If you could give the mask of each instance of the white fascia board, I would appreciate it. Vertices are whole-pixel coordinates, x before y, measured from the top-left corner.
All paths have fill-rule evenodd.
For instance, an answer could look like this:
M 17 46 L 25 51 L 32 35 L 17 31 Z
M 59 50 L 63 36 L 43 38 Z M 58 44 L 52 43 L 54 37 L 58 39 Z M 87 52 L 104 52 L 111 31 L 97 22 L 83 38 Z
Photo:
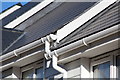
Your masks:
M 9 25 L 3 26 L 6 28 L 13 28 L 19 24 L 33 15 L 48 5 L 55 0 L 45 0 L 43 1 L 36 6 L 25 13 L 19 17 L 8 24 Z
M 57 41 L 58 42 L 65 37 L 75 30 L 89 20 L 102 11 L 110 5 L 114 3 L 116 0 L 108 0 L 110 1 L 106 0 L 102 0 L 102 1 L 93 7 L 85 13 L 83 14 L 79 17 L 68 24 L 64 26 L 64 27 L 57 31 L 57 38 L 58 36 Z
M 0 20 L 12 13 L 18 9 L 22 7 L 18 5 L 16 5 L 6 11 L 0 14 Z

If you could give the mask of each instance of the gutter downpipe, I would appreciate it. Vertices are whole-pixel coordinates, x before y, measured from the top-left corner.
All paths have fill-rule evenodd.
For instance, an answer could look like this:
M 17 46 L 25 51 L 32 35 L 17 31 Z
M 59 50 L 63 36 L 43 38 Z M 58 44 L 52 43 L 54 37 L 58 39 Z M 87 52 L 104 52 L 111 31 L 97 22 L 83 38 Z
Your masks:
M 45 50 L 46 54 L 44 54 L 45 58 L 47 59 L 52 58 L 52 64 L 53 68 L 63 74 L 63 79 L 66 79 L 67 77 L 67 71 L 59 66 L 57 65 L 58 61 L 58 57 L 57 59 L 58 55 L 56 54 L 51 55 L 50 45 L 50 41 L 53 40 L 57 40 L 57 36 L 52 34 L 51 34 L 47 36 L 46 39 L 47 40 L 42 40 L 45 44 Z M 49 55 L 49 57 L 48 57 L 45 55 Z
M 62 68 L 57 65 L 58 59 L 56 55 L 52 55 L 52 65 L 54 69 L 62 73 L 63 75 L 63 79 L 67 79 L 67 71 L 66 70 Z
M 98 40 L 111 35 L 116 33 L 120 31 L 119 28 L 120 28 L 120 24 L 119 24 L 117 25 L 116 25 L 108 29 L 106 29 L 102 31 L 87 37 L 85 37 L 85 38 L 75 42 L 63 47 L 58 49 L 51 52 L 51 55 L 57 54 L 59 56 L 65 53 L 75 49 L 79 47 L 80 47 L 85 45 L 86 46 L 90 45 L 88 44 Z M 49 57 L 48 53 L 46 56 L 47 57 Z

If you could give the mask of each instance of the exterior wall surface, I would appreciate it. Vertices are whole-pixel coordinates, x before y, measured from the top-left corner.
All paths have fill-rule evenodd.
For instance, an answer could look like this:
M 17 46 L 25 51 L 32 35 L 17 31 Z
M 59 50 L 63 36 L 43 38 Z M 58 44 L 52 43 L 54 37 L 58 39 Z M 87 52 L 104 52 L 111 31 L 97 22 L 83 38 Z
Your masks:
M 116 66 L 115 62 L 116 64 L 116 59 L 119 54 L 120 56 L 119 52 L 119 48 L 118 50 L 111 51 L 95 57 L 96 56 L 89 58 L 84 58 L 86 57 L 81 58 L 68 62 L 64 64 L 60 64 L 61 66 L 62 67 L 67 70 L 67 74 L 68 78 L 92 78 L 92 68 L 95 64 L 96 65 L 109 61 L 110 61 L 111 65 L 110 63 L 110 72 L 111 72 L 110 74 L 111 78 L 117 78 L 117 75 L 112 74 L 115 73 L 117 70 Z M 40 61 L 37 61 L 28 65 L 26 65 L 20 68 L 21 67 L 14 67 L 4 71 L 2 73 L 3 78 L 18 78 L 16 79 L 22 78 L 22 74 L 23 72 L 28 70 L 30 69 L 34 69 L 34 71 L 38 68 L 43 68 L 43 72 L 44 70 L 43 74 L 45 75 L 44 78 L 62 78 L 62 74 L 53 69 L 51 65 L 51 61 L 50 64 L 48 63 L 49 66 L 47 68 L 47 65 L 45 66 L 43 61 L 42 60 L 38 60 Z M 115 67 L 112 66 L 115 65 Z M 46 61 L 45 63 L 47 63 Z

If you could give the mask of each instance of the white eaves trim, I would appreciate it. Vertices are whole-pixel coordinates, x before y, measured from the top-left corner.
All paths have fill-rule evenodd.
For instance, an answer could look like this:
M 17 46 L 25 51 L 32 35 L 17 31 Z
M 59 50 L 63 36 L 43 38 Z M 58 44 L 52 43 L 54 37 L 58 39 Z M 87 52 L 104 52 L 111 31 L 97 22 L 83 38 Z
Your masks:
M 89 20 L 102 11 L 110 5 L 114 3 L 116 0 L 108 0 L 110 1 L 106 0 L 102 0 L 102 1 L 93 7 L 85 13 L 79 17 L 68 24 L 64 26 L 64 27 L 57 31 L 57 38 L 58 36 L 57 42 L 58 42 L 72 32 L 82 25 Z
M 3 26 L 6 28 L 13 28 L 25 20 L 29 18 L 29 17 L 33 15 L 45 7 L 49 4 L 55 0 L 45 0 L 43 1 L 36 6 L 25 13 L 19 17 L 8 24 L 9 25 Z
M 18 5 L 16 5 L 6 11 L 0 14 L 0 20 L 7 16 L 18 9 L 22 7 Z

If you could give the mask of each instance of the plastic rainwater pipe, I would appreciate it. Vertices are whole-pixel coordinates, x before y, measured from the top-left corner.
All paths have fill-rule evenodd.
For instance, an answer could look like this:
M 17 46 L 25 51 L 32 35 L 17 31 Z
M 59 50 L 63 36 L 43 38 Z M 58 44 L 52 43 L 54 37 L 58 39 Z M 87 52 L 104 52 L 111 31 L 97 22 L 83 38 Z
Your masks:
M 52 56 L 52 65 L 54 69 L 62 73 L 63 75 L 63 79 L 66 79 L 67 77 L 67 71 L 59 66 L 57 64 L 58 59 L 57 56 L 53 55 Z
M 63 79 L 66 79 L 67 77 L 67 71 L 59 66 L 57 65 L 58 61 L 57 54 L 55 54 L 51 56 L 50 43 L 50 37 L 52 40 L 56 40 L 57 38 L 57 37 L 52 35 L 48 37 L 47 36 L 45 40 L 42 41 L 45 43 L 45 49 L 46 55 L 45 53 L 45 58 L 48 59 L 46 56 L 48 54 L 50 59 L 51 57 L 52 59 L 52 64 L 53 68 L 63 74 Z

